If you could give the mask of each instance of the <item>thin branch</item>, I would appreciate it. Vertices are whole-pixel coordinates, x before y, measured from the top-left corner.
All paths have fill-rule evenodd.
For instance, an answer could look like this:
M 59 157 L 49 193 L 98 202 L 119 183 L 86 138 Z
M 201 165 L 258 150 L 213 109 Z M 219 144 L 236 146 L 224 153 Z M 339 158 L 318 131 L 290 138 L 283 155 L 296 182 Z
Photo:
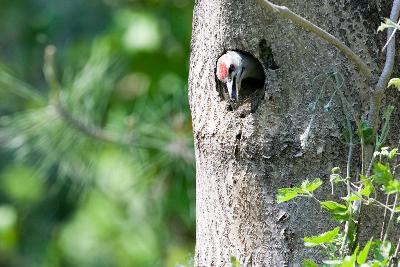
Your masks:
M 93 125 L 88 125 L 84 123 L 76 118 L 64 108 L 61 104 L 59 97 L 56 97 L 55 103 L 55 107 L 59 115 L 63 120 L 66 124 L 71 126 L 75 129 L 91 138 L 99 140 L 103 142 L 114 143 L 112 144 L 131 145 L 133 141 L 127 140 L 130 138 L 125 138 L 121 139 L 114 136 L 100 128 Z
M 268 10 L 280 16 L 288 19 L 297 25 L 313 33 L 335 47 L 347 56 L 350 60 L 361 72 L 367 79 L 369 81 L 373 78 L 372 74 L 370 70 L 364 61 L 357 55 L 346 45 L 341 41 L 334 36 L 302 17 L 293 12 L 285 6 L 276 5 L 267 0 L 258 0 L 259 3 Z
M 381 233 L 380 238 L 382 241 L 384 236 L 386 223 L 387 213 L 387 209 L 385 209 L 384 212 L 384 216 L 382 222 Z M 389 205 L 390 195 L 387 195 L 386 201 L 385 205 Z
M 91 138 L 99 140 L 105 142 L 121 145 L 133 145 L 133 139 L 126 136 L 123 139 L 115 137 L 115 136 L 94 125 L 89 125 L 85 123 L 73 116 L 68 110 L 64 108 L 61 102 L 60 95 L 60 90 L 61 86 L 57 78 L 55 67 L 54 58 L 56 51 L 56 46 L 50 45 L 45 48 L 44 59 L 44 65 L 43 70 L 45 78 L 50 87 L 50 91 L 54 106 L 57 112 L 63 121 L 68 125 Z
M 396 48 L 395 41 L 396 37 L 394 35 L 392 38 L 392 33 L 394 29 L 389 28 L 387 32 L 387 39 L 389 43 L 387 47 L 385 66 L 375 87 L 374 95 L 371 99 L 368 121 L 373 130 L 374 135 L 377 131 L 380 108 L 385 89 L 387 85 L 392 74 L 393 70 Z M 400 10 L 400 0 L 394 0 L 393 3 L 390 18 L 393 21 L 398 21 Z
M 395 198 L 393 206 L 393 210 L 391 212 L 389 220 L 384 237 L 383 241 L 387 240 L 388 236 L 390 233 L 393 227 L 394 221 L 393 222 L 394 217 L 395 209 L 397 205 L 398 199 L 398 192 L 395 196 Z
M 350 176 L 351 172 L 351 166 L 353 150 L 353 135 L 350 118 L 349 119 L 349 114 L 344 106 L 347 105 L 347 101 L 342 91 L 340 90 L 339 89 L 340 96 L 342 100 L 342 104 L 344 112 L 346 119 L 347 126 L 349 131 L 349 148 L 347 161 L 346 172 L 346 179 L 347 195 L 350 196 L 351 194 Z M 344 236 L 340 252 L 341 250 L 341 252 L 343 256 L 346 251 L 347 253 L 348 247 L 347 240 L 349 236 L 350 225 L 350 221 L 346 221 L 344 232 Z M 353 208 L 352 206 L 351 209 Z M 351 210 L 350 213 L 352 212 Z

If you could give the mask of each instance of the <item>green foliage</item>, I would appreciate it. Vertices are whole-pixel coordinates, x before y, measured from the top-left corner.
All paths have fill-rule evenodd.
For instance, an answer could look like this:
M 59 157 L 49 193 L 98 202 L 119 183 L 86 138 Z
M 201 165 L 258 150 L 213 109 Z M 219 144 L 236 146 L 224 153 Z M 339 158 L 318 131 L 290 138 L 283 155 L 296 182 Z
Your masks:
M 336 228 L 330 231 L 324 233 L 318 236 L 310 237 L 306 237 L 304 238 L 305 246 L 308 247 L 320 246 L 320 245 L 328 243 L 331 243 L 335 241 L 335 239 L 339 233 L 339 227 L 336 227 Z
M 388 86 L 388 88 L 393 86 L 394 87 L 399 90 L 400 90 L 400 78 L 392 78 L 389 82 L 387 88 Z
M 240 262 L 236 257 L 232 256 L 230 258 L 231 266 L 234 267 L 239 267 L 241 266 Z
M 318 267 L 318 263 L 317 265 L 314 261 L 307 259 L 303 261 L 303 266 L 306 267 Z
M 148 0 L 130 2 L 113 0 L 104 2 L 71 0 L 51 1 L 4 1 L 0 18 L 0 28 L 5 35 L 0 42 L 0 46 L 7 47 L 0 55 L 0 266 L 12 267 L 21 265 L 34 267 L 81 266 L 175 266 L 179 263 L 190 264 L 194 246 L 195 227 L 194 196 L 194 163 L 192 134 L 186 86 L 192 4 L 188 0 L 158 4 Z
M 311 182 L 308 180 L 306 180 L 302 183 L 300 187 L 285 188 L 279 189 L 277 196 L 277 200 L 279 204 L 280 203 L 288 201 L 299 196 L 308 197 L 312 196 L 312 193 L 322 185 L 322 183 L 321 179 L 317 178 L 315 180 Z
M 369 266 L 388 266 L 395 262 L 395 255 L 398 255 L 399 246 L 394 246 L 389 240 L 388 235 L 394 231 L 394 221 L 396 217 L 399 218 L 398 194 L 400 193 L 400 183 L 396 176 L 396 172 L 398 157 L 398 148 L 392 149 L 388 147 L 382 147 L 380 151 L 376 151 L 371 162 L 372 172 L 365 175 L 360 175 L 360 181 L 355 183 L 350 183 L 351 177 L 344 179 L 341 175 L 340 167 L 336 167 L 331 170 L 330 179 L 332 186 L 339 186 L 342 184 L 348 188 L 348 192 L 346 196 L 340 198 L 343 202 L 338 202 L 330 200 L 326 201 L 322 201 L 318 199 L 317 189 L 322 185 L 321 179 L 315 179 L 312 183 L 306 180 L 299 187 L 285 188 L 279 190 L 277 196 L 277 202 L 280 203 L 287 201 L 292 200 L 296 197 L 306 197 L 314 200 L 318 202 L 322 208 L 328 211 L 332 219 L 344 225 L 344 227 L 339 226 L 334 229 L 318 235 L 304 238 L 304 243 L 306 247 L 319 247 L 327 259 L 323 261 L 323 266 L 353 267 L 358 266 L 362 267 Z M 360 205 L 376 205 L 384 209 L 383 221 L 390 220 L 385 223 L 384 234 L 381 238 L 374 241 L 372 237 L 362 248 L 357 244 L 358 234 L 363 229 L 357 229 L 360 227 L 357 223 L 357 215 Z M 387 195 L 387 202 L 394 201 L 391 205 L 382 203 L 377 200 L 375 194 L 377 190 Z M 318 264 L 310 260 L 305 260 L 303 266 L 318 266 Z M 394 199 L 389 197 L 395 193 Z
M 325 202 L 320 202 L 321 207 L 329 211 L 333 219 L 337 220 L 338 221 L 348 220 L 349 216 L 350 216 L 349 211 L 349 207 L 345 205 L 332 201 L 323 201 Z M 348 203 L 353 201 L 355 200 L 352 195 L 352 198 L 348 198 L 347 201 Z
M 365 246 L 360 252 L 358 256 L 357 257 L 357 263 L 361 265 L 362 264 L 366 263 L 367 259 L 372 243 L 372 237 Z

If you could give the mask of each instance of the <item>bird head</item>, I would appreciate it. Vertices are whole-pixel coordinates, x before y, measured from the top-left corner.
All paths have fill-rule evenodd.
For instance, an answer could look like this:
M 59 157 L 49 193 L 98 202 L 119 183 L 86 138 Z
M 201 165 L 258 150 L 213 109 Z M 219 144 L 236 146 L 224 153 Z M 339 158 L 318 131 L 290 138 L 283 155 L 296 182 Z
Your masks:
M 218 59 L 217 66 L 216 75 L 218 79 L 226 84 L 228 91 L 230 99 L 237 101 L 239 100 L 239 93 L 241 85 L 241 82 L 243 78 L 244 68 L 243 64 L 242 57 L 238 52 L 233 51 L 229 51 Z

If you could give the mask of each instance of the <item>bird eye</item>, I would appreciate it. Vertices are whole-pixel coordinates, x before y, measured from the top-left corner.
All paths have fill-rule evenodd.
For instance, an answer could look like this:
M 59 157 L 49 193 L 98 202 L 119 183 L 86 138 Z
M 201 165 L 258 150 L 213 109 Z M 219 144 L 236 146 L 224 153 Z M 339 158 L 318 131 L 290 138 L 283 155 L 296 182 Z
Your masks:
M 229 67 L 229 71 L 228 69 L 229 73 L 230 75 L 235 69 L 235 67 L 232 63 Z

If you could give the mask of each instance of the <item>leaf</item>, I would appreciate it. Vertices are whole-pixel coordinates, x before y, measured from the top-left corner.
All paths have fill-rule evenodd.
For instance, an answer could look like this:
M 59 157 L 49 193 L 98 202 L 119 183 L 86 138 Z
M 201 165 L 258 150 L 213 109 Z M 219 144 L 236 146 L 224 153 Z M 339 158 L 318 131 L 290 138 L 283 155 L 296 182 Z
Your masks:
M 330 201 L 324 201 L 326 202 L 321 202 L 321 207 L 327 210 L 331 213 L 332 218 L 339 221 L 343 220 L 347 220 L 349 216 L 348 215 L 348 207 L 344 205 L 340 204 L 336 202 Z
M 325 201 L 320 203 L 322 207 L 330 211 L 337 210 L 342 210 L 340 211 L 347 210 L 347 208 L 346 206 L 333 201 Z
M 230 259 L 230 260 L 232 267 L 240 267 L 240 262 L 235 256 L 231 256 Z
M 323 263 L 327 264 L 329 266 L 334 266 L 342 264 L 344 262 L 341 260 L 324 260 Z
M 341 169 L 339 167 L 335 167 L 331 169 L 331 173 L 334 174 L 340 174 L 341 173 Z
M 346 202 L 350 202 L 362 200 L 363 199 L 359 196 L 354 194 L 349 195 L 351 196 L 342 197 L 342 199 L 346 201 Z
M 320 245 L 326 243 L 330 243 L 334 242 L 334 238 L 338 235 L 339 231 L 339 227 L 336 227 L 336 228 L 330 231 L 324 233 L 318 236 L 309 237 L 305 237 L 304 240 L 306 248 L 307 247 L 312 247 Z
M 375 189 L 370 179 L 363 175 L 360 176 L 363 187 L 361 191 L 361 195 L 364 196 L 369 197 L 375 190 Z
M 392 78 L 389 82 L 387 87 L 389 88 L 389 87 L 393 86 L 398 89 L 400 90 L 400 78 Z
M 338 174 L 331 174 L 330 177 L 330 182 L 334 184 L 336 184 L 340 182 L 341 180 L 341 176 Z
M 277 202 L 278 204 L 284 202 L 286 202 L 298 196 L 310 196 L 313 191 L 314 191 L 322 185 L 322 180 L 318 178 L 317 178 L 313 180 L 315 181 L 310 182 L 309 180 L 306 180 L 302 182 L 301 187 L 283 188 L 282 188 L 278 190 L 277 198 Z
M 397 154 L 398 152 L 398 148 L 393 148 L 395 149 L 392 149 L 389 153 L 388 157 L 389 159 L 393 159 Z
M 359 254 L 357 258 L 357 262 L 358 264 L 362 264 L 366 262 L 368 255 L 370 249 L 372 244 L 372 237 Z
M 303 262 L 303 266 L 306 267 L 318 267 L 318 264 L 314 262 L 315 261 L 309 259 L 305 259 Z
M 360 125 L 359 124 L 358 134 L 360 138 L 364 138 L 364 142 L 366 143 L 370 143 L 372 141 L 373 137 L 373 130 L 369 125 L 367 121 L 362 121 Z
M 297 197 L 299 194 L 297 188 L 282 188 L 278 190 L 277 198 L 277 202 L 278 204 L 281 203 L 286 202 L 292 199 Z
M 302 184 L 301 188 L 311 193 L 312 192 L 319 188 L 323 183 L 321 179 L 317 178 L 315 179 L 311 183 L 307 180 L 305 180 Z
M 386 194 L 390 195 L 391 194 L 395 194 L 400 192 L 400 181 L 396 179 L 392 181 L 390 181 L 385 187 L 384 185 L 384 190 Z
M 379 26 L 377 31 L 379 32 L 384 30 L 388 28 L 398 28 L 396 29 L 400 30 L 400 28 L 396 23 L 391 20 L 387 18 L 385 18 L 385 22 L 384 23 L 382 22 L 380 26 Z
M 353 254 L 354 255 L 348 256 L 346 256 L 345 259 L 342 264 L 341 267 L 354 267 L 355 265 L 356 260 L 358 251 L 359 250 L 359 246 L 358 245 Z
M 386 185 L 391 181 L 393 180 L 393 177 L 391 173 L 390 168 L 388 164 L 385 165 L 381 163 L 375 163 L 374 166 L 373 171 L 374 169 L 374 175 L 373 177 L 375 182 L 381 185 Z
M 384 264 L 387 264 L 391 256 L 392 255 L 393 255 L 395 249 L 394 248 L 391 243 L 392 242 L 386 241 L 383 242 L 379 240 L 374 242 L 373 243 L 374 259 L 380 262 L 380 266 L 387 266 Z

